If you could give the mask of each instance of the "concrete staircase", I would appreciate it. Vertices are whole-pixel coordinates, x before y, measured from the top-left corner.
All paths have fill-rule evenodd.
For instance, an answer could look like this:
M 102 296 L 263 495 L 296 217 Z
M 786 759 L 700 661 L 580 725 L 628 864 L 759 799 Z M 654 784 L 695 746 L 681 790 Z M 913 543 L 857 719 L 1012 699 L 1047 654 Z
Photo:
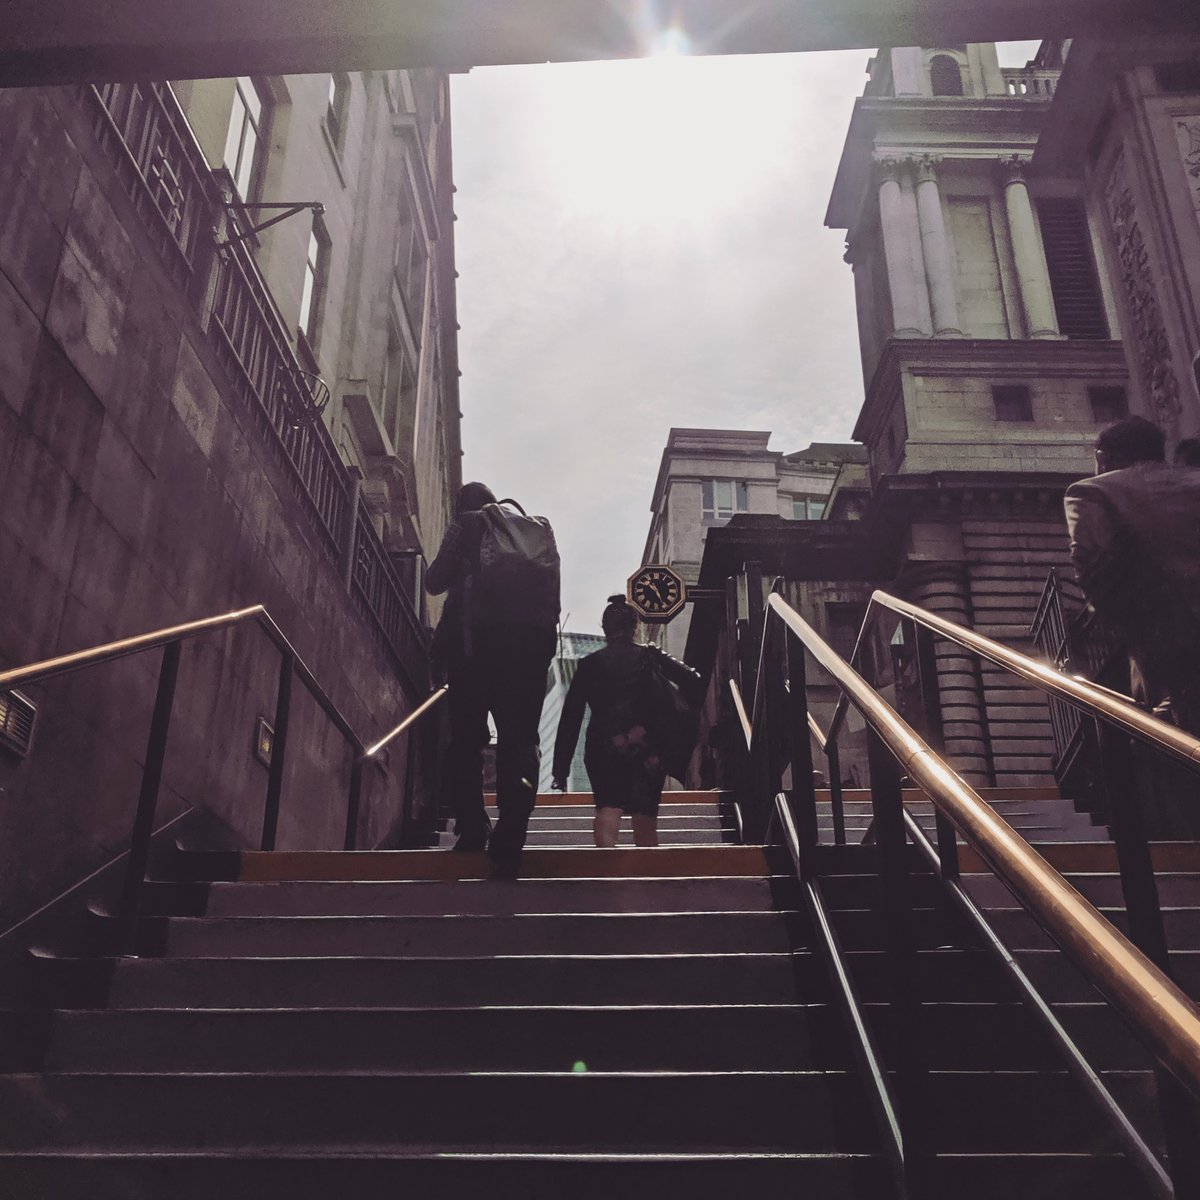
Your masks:
M 719 796 L 673 793 L 663 809 L 708 840 L 652 849 L 590 849 L 590 797 L 571 798 L 538 816 L 539 835 L 573 822 L 576 846 L 530 844 L 519 883 L 488 881 L 485 856 L 428 851 L 333 853 L 176 852 L 149 888 L 137 959 L 112 955 L 112 920 L 98 912 L 80 945 L 38 951 L 30 965 L 38 1002 L 0 1014 L 4 1048 L 0 1092 L 0 1196 L 97 1199 L 373 1196 L 397 1188 L 410 1195 L 635 1198 L 770 1187 L 829 1200 L 870 1200 L 891 1194 L 874 1127 L 813 933 L 787 866 L 759 848 L 729 844 Z M 930 1113 L 938 1155 L 934 1196 L 1011 1197 L 1022 1192 L 1065 1200 L 1132 1200 L 1144 1194 L 988 957 L 923 875 L 914 920 L 923 1001 L 918 1044 L 931 1070 Z M 822 847 L 823 884 L 849 966 L 886 1053 L 892 1052 L 888 975 L 871 846 Z M 1147 1112 L 1145 1064 L 1128 1057 L 1129 1038 L 1113 1043 L 1091 998 L 1075 992 L 1056 952 L 1035 946 L 990 879 L 972 883 L 1061 996 L 1111 1065 L 1116 1088 Z M 1070 846 L 1088 886 L 1111 899 L 1104 844 Z M 1170 883 L 1184 908 L 1196 900 L 1196 867 Z M 1180 937 L 1193 929 L 1194 913 L 1177 920 Z

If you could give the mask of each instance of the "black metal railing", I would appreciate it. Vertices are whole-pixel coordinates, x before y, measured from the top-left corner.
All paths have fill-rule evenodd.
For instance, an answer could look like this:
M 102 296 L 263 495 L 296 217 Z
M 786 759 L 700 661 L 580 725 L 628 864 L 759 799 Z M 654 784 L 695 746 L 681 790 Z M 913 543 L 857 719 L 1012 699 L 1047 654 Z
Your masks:
M 449 690 L 445 685 L 434 692 L 384 736 L 367 747 L 263 606 L 258 605 L 149 632 L 0 673 L 0 693 L 161 647 L 163 651 L 121 901 L 119 906 L 120 944 L 125 953 L 136 953 L 138 921 L 169 735 L 183 642 L 254 621 L 281 653 L 271 749 L 259 849 L 275 850 L 282 800 L 294 681 L 299 681 L 353 751 L 347 785 L 346 817 L 343 850 L 356 850 L 364 764 L 376 760 L 381 751 L 439 703 Z
M 80 93 L 98 141 L 109 152 L 123 186 L 160 251 L 162 261 L 188 294 L 235 394 L 283 468 L 330 561 L 356 564 L 351 592 L 411 685 L 424 687 L 427 637 L 412 603 L 356 502 L 357 492 L 324 422 L 305 418 L 314 406 L 314 376 L 299 359 L 291 336 L 247 244 L 236 240 L 217 251 L 216 230 L 227 203 L 220 176 L 211 170 L 168 83 L 142 82 L 83 87 Z
M 1200 1017 L 1190 999 L 1173 983 L 1147 840 L 1138 824 L 1128 743 L 1130 735 L 1200 772 L 1200 741 L 1154 718 L 1110 691 L 1071 677 L 894 597 L 876 591 L 855 653 L 864 657 L 875 642 L 874 625 L 883 615 L 899 621 L 902 645 L 916 671 L 920 731 L 907 722 L 777 594 L 770 595 L 757 629 L 756 655 L 727 656 L 726 661 L 755 662 L 755 670 L 741 678 L 754 702 L 746 706 L 736 677 L 729 689 L 745 712 L 746 781 L 737 798 L 743 827 L 753 835 L 788 845 L 801 880 L 813 882 L 809 904 L 818 934 L 825 918 L 820 893 L 821 858 L 807 696 L 806 655 L 835 680 L 843 695 L 824 738 L 826 748 L 836 742 L 848 706 L 853 705 L 867 724 L 874 834 L 893 991 L 890 1004 L 896 1023 L 891 1071 L 880 1073 L 866 1020 L 849 985 L 838 990 L 856 1038 L 856 1051 L 872 1082 L 876 1116 L 884 1146 L 897 1169 L 898 1190 L 923 1191 L 932 1159 L 925 1067 L 917 1055 L 914 943 L 911 930 L 910 839 L 926 859 L 959 910 L 974 925 L 1058 1048 L 1063 1060 L 1156 1197 L 1200 1195 L 1195 1139 L 1188 1134 L 1200 1094 Z M 933 636 L 947 638 L 1083 708 L 1114 730 L 1107 744 L 1107 773 L 1116 792 L 1114 836 L 1130 931 L 1128 939 L 1088 903 L 936 753 L 942 727 Z M 1139 1036 L 1154 1057 L 1170 1176 L 958 882 L 960 835 Z M 903 807 L 903 777 L 934 804 L 935 839 L 931 842 Z M 825 939 L 831 964 L 838 954 L 835 942 Z M 754 573 L 746 572 L 753 597 Z

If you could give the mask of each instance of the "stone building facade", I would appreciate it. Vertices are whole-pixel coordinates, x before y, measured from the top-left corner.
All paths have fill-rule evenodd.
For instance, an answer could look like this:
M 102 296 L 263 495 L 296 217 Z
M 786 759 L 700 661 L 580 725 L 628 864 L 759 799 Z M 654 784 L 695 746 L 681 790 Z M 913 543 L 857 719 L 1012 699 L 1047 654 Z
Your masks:
M 866 397 L 853 434 L 868 450 L 872 498 L 868 513 L 899 553 L 882 577 L 900 594 L 1010 644 L 1023 647 L 1050 569 L 1067 564 L 1060 495 L 1069 481 L 1092 471 L 1090 447 L 1098 427 L 1132 411 L 1162 421 L 1171 442 L 1200 426 L 1200 404 L 1187 370 L 1200 344 L 1195 315 L 1200 254 L 1190 128 L 1200 99 L 1196 49 L 1130 41 L 1118 52 L 1076 43 L 1046 43 L 1024 69 L 1001 68 L 992 44 L 883 50 L 871 63 L 869 85 L 855 107 L 825 220 L 847 233 L 847 260 L 854 272 Z M 947 750 L 969 779 L 1004 785 L 1048 780 L 1056 754 L 1042 697 L 942 644 L 939 652 Z
M 641 562 L 670 564 L 690 584 L 698 581 L 707 531 L 743 514 L 776 515 L 787 520 L 819 521 L 824 515 L 834 483 L 843 467 L 865 459 L 860 446 L 818 443 L 790 455 L 768 449 L 770 432 L 700 429 L 671 429 L 662 457 L 651 503 L 652 518 Z M 682 658 L 686 646 L 691 614 L 688 608 L 667 625 L 644 628 L 643 635 L 658 642 L 669 654 Z
M 263 603 L 355 733 L 368 742 L 390 727 L 428 688 L 427 633 L 420 602 L 419 559 L 439 540 L 460 475 L 447 77 L 436 72 L 375 73 L 0 91 L 0 607 L 0 667 L 13 667 L 189 620 Z M 6 926 L 121 852 L 129 836 L 159 662 L 141 654 L 26 689 L 37 716 L 0 750 L 0 926 Z M 259 719 L 274 720 L 280 653 L 252 624 L 185 644 L 159 811 L 160 824 L 201 809 L 237 844 L 258 844 L 267 771 L 255 752 Z M 297 678 L 277 842 L 281 848 L 341 846 L 352 751 Z M 356 837 L 363 847 L 403 836 L 404 821 L 421 811 L 420 766 L 400 744 L 365 774 Z M 259 233 L 252 229 L 283 213 L 282 203 L 300 208 Z

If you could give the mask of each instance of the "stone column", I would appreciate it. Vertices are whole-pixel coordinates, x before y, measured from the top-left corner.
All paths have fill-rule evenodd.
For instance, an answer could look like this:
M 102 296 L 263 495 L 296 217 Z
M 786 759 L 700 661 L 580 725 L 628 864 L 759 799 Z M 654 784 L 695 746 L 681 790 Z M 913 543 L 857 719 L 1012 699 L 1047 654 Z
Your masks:
M 974 786 L 989 786 L 993 783 L 988 728 L 979 663 L 975 656 L 945 639 L 937 638 L 934 642 L 946 757 L 955 770 Z M 902 594 L 914 603 L 958 624 L 969 627 L 973 625 L 965 563 L 930 563 L 910 567 L 905 576 Z
M 963 335 L 958 313 L 955 281 L 956 267 L 947 234 L 936 171 L 941 156 L 927 155 L 917 161 L 916 197 L 921 246 L 931 305 L 933 332 L 934 337 L 958 337 Z
M 919 276 L 912 258 L 913 235 L 908 226 L 908 213 L 900 182 L 901 161 L 893 158 L 876 159 L 879 176 L 879 203 L 881 230 L 891 298 L 894 335 L 900 337 L 925 337 L 927 332 L 921 328 L 921 304 L 918 290 Z
M 1006 209 L 1026 327 L 1026 336 L 1036 339 L 1051 339 L 1060 337 L 1057 323 L 1047 264 L 1025 178 L 1026 160 L 1016 155 L 1001 160 Z

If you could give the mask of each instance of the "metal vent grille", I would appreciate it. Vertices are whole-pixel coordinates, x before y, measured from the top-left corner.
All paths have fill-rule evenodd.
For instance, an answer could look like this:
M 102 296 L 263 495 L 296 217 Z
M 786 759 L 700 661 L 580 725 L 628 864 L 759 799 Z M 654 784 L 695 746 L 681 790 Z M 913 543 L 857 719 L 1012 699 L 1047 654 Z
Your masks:
M 1076 199 L 1044 198 L 1036 202 L 1060 333 L 1070 339 L 1103 340 L 1108 338 L 1109 332 L 1094 268 L 1086 217 L 1082 203 Z
M 0 693 L 0 746 L 13 751 L 22 756 L 26 756 L 31 748 L 36 715 L 36 706 L 20 692 Z

